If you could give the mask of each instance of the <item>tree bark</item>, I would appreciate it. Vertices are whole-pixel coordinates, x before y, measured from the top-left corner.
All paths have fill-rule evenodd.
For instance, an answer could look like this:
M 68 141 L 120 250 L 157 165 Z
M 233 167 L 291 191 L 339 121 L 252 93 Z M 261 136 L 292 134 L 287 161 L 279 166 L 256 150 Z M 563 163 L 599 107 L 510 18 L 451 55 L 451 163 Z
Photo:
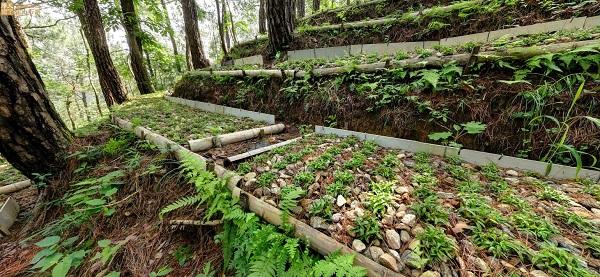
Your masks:
M 259 15 L 258 19 L 259 27 L 259 32 L 260 34 L 264 34 L 267 32 L 266 25 L 265 2 L 267 0 L 260 0 L 259 3 Z
M 215 0 L 216 7 L 217 13 L 217 20 L 219 35 L 221 48 L 223 52 L 223 56 L 227 58 L 228 55 L 225 30 L 224 25 L 224 16 L 222 16 L 222 13 L 219 0 Z
M 266 0 L 266 8 L 268 28 L 270 55 L 273 56 L 280 51 L 285 51 L 289 49 L 289 46 L 292 40 L 292 36 L 294 28 L 294 12 L 292 4 L 294 0 Z
M 173 28 L 171 22 L 167 7 L 165 0 L 160 0 L 162 8 L 163 8 L 165 14 L 167 27 L 167 32 L 173 49 L 173 53 L 175 57 L 175 63 L 176 69 L 179 73 L 180 72 L 182 71 L 181 64 L 179 57 L 178 49 L 175 37 Z
M 222 0 L 222 4 L 221 15 L 222 16 L 221 20 L 224 31 L 224 35 L 226 44 L 227 50 L 231 49 L 231 39 L 229 29 L 227 22 L 227 15 L 225 3 L 226 0 Z
M 123 103 L 128 99 L 123 87 L 121 79 L 112 61 L 106 39 L 105 30 L 104 32 L 100 11 L 96 0 L 84 0 L 84 5 L 81 9 L 76 11 L 79 18 L 92 53 L 95 62 L 100 84 L 107 106 Z
M 299 19 L 305 17 L 305 0 L 296 0 L 297 18 Z
M 28 53 L 17 22 L 13 16 L 2 15 L 0 21 L 0 152 L 6 160 L 28 178 L 33 180 L 35 177 L 34 173 L 44 174 L 58 172 L 64 165 L 64 159 L 72 137 L 69 131 L 50 101 L 41 78 Z
M 142 32 L 137 14 L 136 14 L 133 0 L 120 0 L 122 12 L 122 21 L 126 34 L 127 42 L 129 47 L 131 68 L 139 90 L 141 94 L 148 94 L 154 92 L 149 74 L 144 64 L 144 59 L 143 54 L 144 54 L 141 36 Z
M 320 9 L 321 4 L 320 0 L 313 0 L 312 5 L 312 10 L 313 14 L 318 12 Z
M 192 63 L 194 69 L 198 69 L 210 66 L 209 62 L 206 58 L 203 49 L 198 26 L 197 12 L 197 8 L 196 3 L 192 0 L 181 0 L 185 28 L 186 42 L 189 46 Z
M 87 97 L 85 91 L 81 91 L 80 93 L 83 105 L 86 118 L 87 121 L 91 121 L 91 118 L 89 110 L 89 106 L 87 101 Z
M 231 8 L 229 2 L 226 1 L 228 0 L 223 0 L 226 4 L 227 6 L 229 18 L 229 20 L 231 28 L 231 32 L 233 40 L 233 45 L 237 45 L 238 43 L 237 36 L 235 28 L 235 23 L 233 17 L 233 13 L 232 15 Z

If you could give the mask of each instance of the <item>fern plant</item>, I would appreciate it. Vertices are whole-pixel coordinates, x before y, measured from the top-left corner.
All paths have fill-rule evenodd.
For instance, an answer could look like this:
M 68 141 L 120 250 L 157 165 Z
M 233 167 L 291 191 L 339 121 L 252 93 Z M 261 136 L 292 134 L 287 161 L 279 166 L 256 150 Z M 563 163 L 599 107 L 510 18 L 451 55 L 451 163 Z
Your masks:
M 190 196 L 184 197 L 175 201 L 175 202 L 170 204 L 165 207 L 160 211 L 159 216 L 162 219 L 164 215 L 171 212 L 182 208 L 191 206 L 200 203 L 202 200 L 202 196 L 199 194 L 198 194 Z

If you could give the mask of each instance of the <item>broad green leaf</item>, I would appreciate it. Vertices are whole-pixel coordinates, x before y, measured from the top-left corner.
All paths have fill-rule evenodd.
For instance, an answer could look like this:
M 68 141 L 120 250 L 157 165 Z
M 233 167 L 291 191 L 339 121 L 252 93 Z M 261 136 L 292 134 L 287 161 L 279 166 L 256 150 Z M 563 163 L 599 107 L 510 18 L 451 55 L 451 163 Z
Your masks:
M 34 244 L 39 247 L 44 248 L 57 244 L 60 241 L 61 237 L 59 236 L 49 236 L 40 241 Z
M 56 249 L 52 248 L 45 248 L 36 254 L 32 259 L 31 264 L 35 264 L 39 262 L 42 258 L 49 256 L 55 253 L 56 251 Z
M 92 206 L 100 206 L 105 204 L 107 202 L 103 199 L 94 199 L 86 201 L 85 200 L 85 204 Z
M 105 277 L 120 277 L 120 272 L 114 271 L 111 272 L 105 275 Z
M 107 239 L 103 240 L 98 241 L 98 246 L 102 248 L 104 248 L 110 245 L 111 244 L 111 240 Z
M 52 277 L 62 277 L 66 276 L 70 269 L 72 264 L 72 257 L 70 256 L 66 256 L 53 268 L 52 273 Z
M 480 122 L 470 121 L 472 122 L 463 123 L 462 125 L 469 135 L 470 134 L 479 134 L 483 132 L 486 129 L 487 125 Z
M 423 71 L 421 74 L 422 79 L 428 82 L 434 89 L 436 88 L 439 81 L 439 79 L 440 75 L 436 72 L 429 70 L 425 70 L 427 71 Z
M 40 268 L 41 266 L 40 272 L 44 272 L 53 266 L 58 262 L 59 262 L 64 255 L 61 253 L 56 253 L 43 259 L 39 262 L 33 268 Z M 39 263 L 39 267 L 38 266 Z
M 438 132 L 434 133 L 430 133 L 428 136 L 428 138 L 434 141 L 445 140 L 451 137 L 452 135 L 452 133 L 450 132 Z
M 79 241 L 79 236 L 73 236 L 63 241 L 61 244 L 62 247 L 69 247 L 73 245 L 78 239 Z

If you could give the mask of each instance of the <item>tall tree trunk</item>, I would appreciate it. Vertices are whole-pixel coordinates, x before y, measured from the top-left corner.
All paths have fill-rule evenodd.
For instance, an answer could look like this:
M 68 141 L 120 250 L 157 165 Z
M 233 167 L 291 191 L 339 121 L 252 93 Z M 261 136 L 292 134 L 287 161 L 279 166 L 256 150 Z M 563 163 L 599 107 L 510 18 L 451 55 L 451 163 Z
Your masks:
M 226 57 L 228 56 L 228 52 L 227 50 L 228 48 L 226 42 L 226 35 L 224 25 L 224 16 L 222 16 L 222 13 L 219 0 L 215 0 L 216 7 L 217 11 L 217 21 L 221 48 L 223 52 L 223 56 Z
M 292 4 L 294 0 L 266 0 L 266 8 L 268 27 L 270 55 L 273 56 L 278 52 L 287 50 L 292 40 L 292 36 L 294 28 L 294 11 L 292 8 Z
M 264 34 L 267 32 L 266 27 L 266 22 L 265 1 L 267 0 L 260 0 L 259 3 L 259 15 L 258 19 L 259 27 L 259 32 L 260 34 Z
M 89 110 L 89 105 L 88 105 L 86 93 L 83 91 L 82 90 L 80 94 L 81 96 L 82 101 L 84 108 L 84 110 L 86 118 L 87 121 L 91 121 L 91 118 Z
M 93 91 L 95 97 L 95 101 L 98 112 L 100 116 L 103 116 L 103 114 L 100 103 L 98 93 L 94 84 L 91 77 L 91 72 L 90 55 L 88 47 L 87 41 L 83 32 L 83 29 L 80 28 L 80 32 L 82 39 L 84 43 L 86 54 L 86 55 L 87 77 L 90 85 Z
M 181 63 L 179 57 L 178 49 L 172 25 L 165 0 L 160 0 L 162 8 L 163 8 L 165 15 L 166 19 L 167 31 L 173 49 L 173 53 L 175 57 L 175 64 L 177 72 L 181 72 L 182 70 Z
M 156 70 L 155 72 L 152 66 L 151 59 L 148 51 L 144 51 L 145 57 L 146 59 L 146 63 L 148 67 L 149 74 L 154 78 L 156 78 Z
M 127 42 L 129 47 L 131 67 L 139 90 L 141 94 L 148 94 L 154 92 L 148 71 L 146 69 L 143 56 L 144 52 L 141 37 L 142 32 L 137 14 L 136 14 L 133 0 L 120 0 L 122 12 L 122 22 L 126 32 Z
M 34 173 L 44 174 L 58 172 L 64 165 L 64 159 L 72 137 L 68 129 L 54 108 L 48 97 L 42 80 L 27 50 L 17 22 L 13 16 L 2 15 L 0 21 L 0 152 L 7 161 L 27 177 L 33 180 L 35 177 Z
M 101 87 L 107 106 L 123 103 L 127 100 L 127 96 L 123 88 L 122 81 L 112 61 L 106 39 L 105 30 L 104 32 L 100 11 L 96 0 L 84 0 L 84 6 L 80 9 L 76 11 L 82 25 L 94 59 Z
M 68 94 L 65 99 L 65 105 L 68 119 L 69 119 L 71 126 L 72 130 L 76 129 L 76 126 L 72 116 L 71 109 L 71 94 Z
M 312 5 L 312 10 L 313 14 L 318 12 L 320 10 L 321 2 L 320 0 L 313 0 Z
M 305 0 L 296 0 L 297 18 L 301 18 L 305 17 Z
M 232 14 L 230 5 L 228 1 L 224 0 L 223 0 L 227 5 L 228 12 L 230 25 L 231 27 L 231 32 L 233 40 L 233 44 L 235 45 L 238 44 L 237 36 L 235 28 L 235 23 L 233 18 L 233 14 Z
M 198 26 L 197 12 L 197 8 L 196 4 L 194 0 L 181 0 L 185 27 L 186 42 L 189 46 L 192 63 L 194 69 L 198 69 L 208 67 L 210 64 L 206 58 L 203 49 Z
M 190 51 L 189 44 L 186 43 L 186 62 L 187 70 L 189 71 L 193 68 L 192 64 Z
M 231 49 L 231 39 L 227 19 L 227 14 L 225 2 L 227 0 L 222 0 L 222 4 L 221 15 L 222 16 L 221 21 L 223 25 L 224 33 L 224 38 L 225 36 L 227 50 Z

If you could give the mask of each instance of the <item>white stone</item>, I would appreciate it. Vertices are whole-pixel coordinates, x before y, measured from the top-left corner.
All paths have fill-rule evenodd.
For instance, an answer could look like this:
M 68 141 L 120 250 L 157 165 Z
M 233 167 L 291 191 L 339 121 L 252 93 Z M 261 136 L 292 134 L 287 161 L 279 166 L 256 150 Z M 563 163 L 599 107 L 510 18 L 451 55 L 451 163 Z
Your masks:
M 385 239 L 387 243 L 389 248 L 394 249 L 400 249 L 401 245 L 400 235 L 396 231 L 392 229 L 388 229 L 385 233 Z
M 373 260 L 378 261 L 379 257 L 385 253 L 380 247 L 375 246 L 371 246 L 370 248 L 369 246 L 369 252 L 370 256 Z
M 250 181 L 251 179 L 255 179 L 257 175 L 255 172 L 252 172 L 245 174 L 244 177 L 243 177 L 246 182 Z
M 364 251 L 366 249 L 366 245 L 361 241 L 357 239 L 355 239 L 352 243 L 352 247 L 354 251 L 360 252 Z
M 542 271 L 538 270 L 534 270 L 530 272 L 530 275 L 534 277 L 548 277 L 550 276 Z
M 403 218 L 402 217 L 401 222 L 410 226 L 414 225 L 416 221 L 416 216 L 413 214 L 407 213 L 409 214 L 405 214 Z
M 396 272 L 399 272 L 398 262 L 397 261 L 391 254 L 385 253 L 379 257 L 379 263 L 380 263 L 386 267 Z
M 344 206 L 347 202 L 345 198 L 341 195 L 338 195 L 336 200 L 336 204 L 339 208 L 340 207 Z
M 332 215 L 332 221 L 335 223 L 337 223 L 341 221 L 342 215 L 341 213 L 336 213 Z
M 405 230 L 401 230 L 400 233 L 400 240 L 404 243 L 406 243 L 410 241 L 411 239 L 411 237 L 408 231 Z
M 517 171 L 513 170 L 508 170 L 507 169 L 506 174 L 510 176 L 517 177 L 519 176 L 519 173 Z
M 422 277 L 439 277 L 441 276 L 439 272 L 435 271 L 427 271 L 423 273 L 419 276 Z

